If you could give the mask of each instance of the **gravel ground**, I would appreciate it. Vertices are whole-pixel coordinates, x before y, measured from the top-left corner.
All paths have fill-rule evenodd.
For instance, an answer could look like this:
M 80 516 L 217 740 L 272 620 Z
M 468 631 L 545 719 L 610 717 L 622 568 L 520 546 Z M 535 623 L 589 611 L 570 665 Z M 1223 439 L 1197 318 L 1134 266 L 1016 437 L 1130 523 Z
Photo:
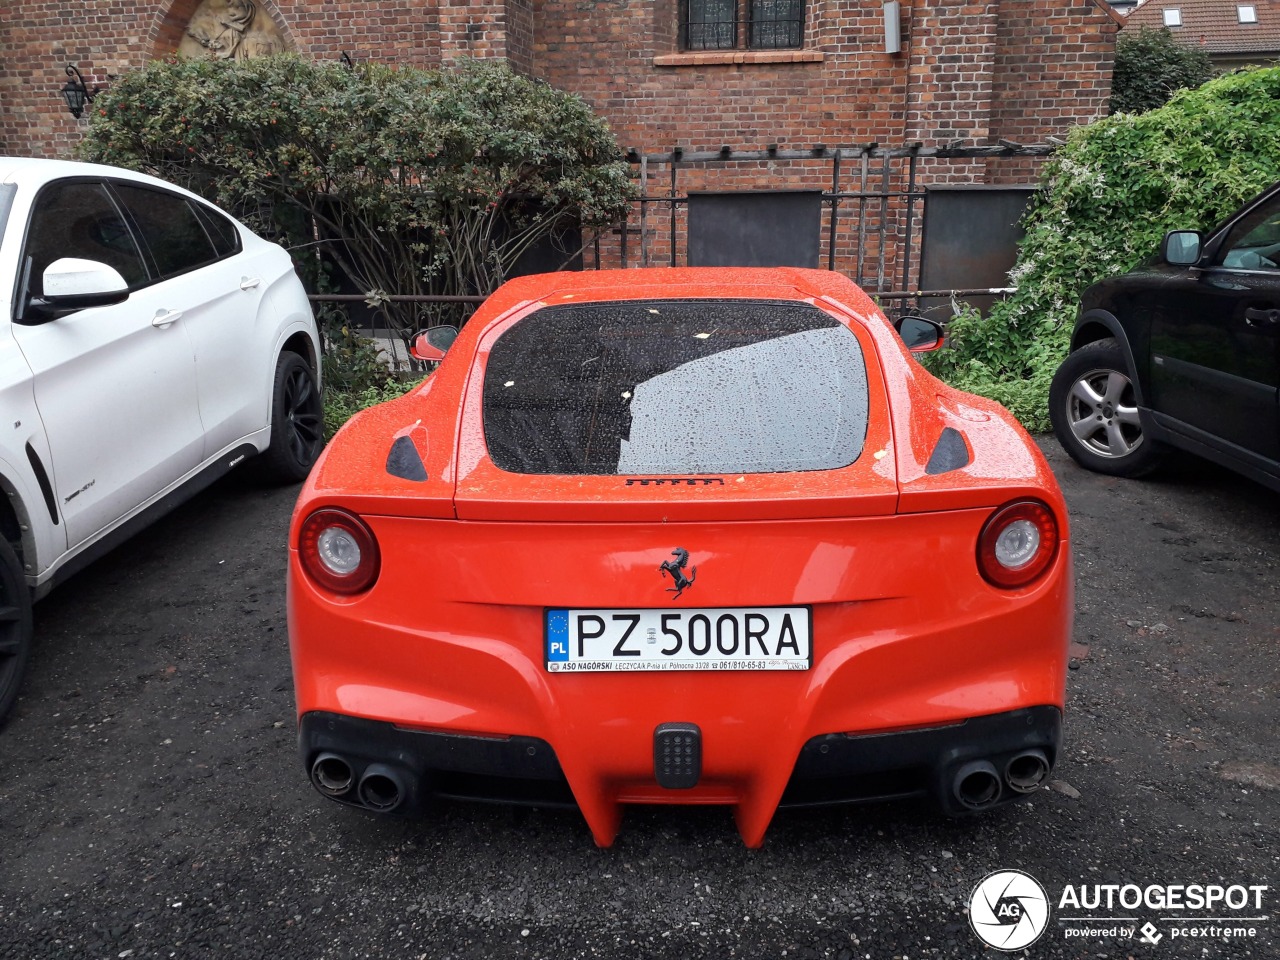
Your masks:
M 0 738 L 0 957 L 444 958 L 974 958 L 985 952 L 966 919 L 970 892 L 989 872 L 1017 867 L 1043 883 L 1053 907 L 1047 931 L 1026 957 L 1278 957 L 1280 759 L 1277 755 L 1280 499 L 1258 486 L 1189 458 L 1149 482 L 1119 481 L 1084 473 L 1045 442 L 1071 504 L 1078 579 L 1077 658 L 1069 682 L 1068 745 L 1052 784 L 1024 805 L 966 822 L 950 821 L 915 803 L 778 815 L 762 851 L 743 849 L 726 809 L 639 809 L 628 812 L 616 846 L 597 850 L 578 814 L 449 804 L 422 821 L 380 820 L 328 803 L 312 791 L 297 760 L 284 614 L 283 543 L 295 490 L 262 491 L 234 475 L 60 588 L 37 608 L 37 647 L 24 697 Z M 1163 919 L 1203 911 L 1057 909 L 1066 884 L 1266 885 L 1260 908 L 1212 914 L 1252 917 L 1253 937 L 1223 941 L 1219 922 Z M 1160 943 L 1068 936 L 1074 915 L 1131 916 L 1134 922 L 1086 924 L 1100 930 L 1154 924 Z M 1209 928 L 1209 936 L 1174 936 L 1175 928 Z

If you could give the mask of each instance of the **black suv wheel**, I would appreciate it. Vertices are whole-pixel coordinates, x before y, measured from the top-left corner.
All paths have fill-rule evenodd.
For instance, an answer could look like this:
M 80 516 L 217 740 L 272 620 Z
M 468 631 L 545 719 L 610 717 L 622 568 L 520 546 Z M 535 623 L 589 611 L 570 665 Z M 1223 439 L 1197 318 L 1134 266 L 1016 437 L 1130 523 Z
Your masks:
M 1081 347 L 1066 358 L 1055 373 L 1050 390 L 1050 417 L 1056 437 L 1068 454 L 1081 465 L 1096 472 L 1125 477 L 1134 477 L 1146 474 L 1158 466 L 1163 454 L 1162 446 L 1144 435 L 1139 419 L 1132 379 L 1123 350 L 1114 338 L 1106 338 Z

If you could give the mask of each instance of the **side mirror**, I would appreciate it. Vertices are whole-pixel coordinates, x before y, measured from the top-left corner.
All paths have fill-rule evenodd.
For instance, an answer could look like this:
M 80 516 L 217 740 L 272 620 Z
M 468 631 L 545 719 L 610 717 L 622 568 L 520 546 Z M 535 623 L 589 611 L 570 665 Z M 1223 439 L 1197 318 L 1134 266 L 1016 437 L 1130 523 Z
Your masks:
M 905 316 L 895 321 L 894 326 L 907 347 L 912 353 L 919 353 L 935 351 L 943 346 L 945 340 L 942 326 L 935 321 L 916 316 Z
M 105 263 L 77 258 L 60 258 L 49 265 L 42 274 L 43 299 L 45 303 L 60 310 L 77 309 L 114 304 L 124 301 L 129 295 L 128 285 L 119 272 Z
M 1176 266 L 1192 266 L 1200 261 L 1202 250 L 1202 237 L 1198 231 L 1184 230 L 1175 230 L 1167 233 L 1162 241 L 1161 256 L 1166 263 Z
M 414 360 L 438 362 L 443 359 L 447 351 L 455 341 L 459 332 L 457 328 L 450 325 L 440 325 L 422 330 L 415 334 L 409 351 Z

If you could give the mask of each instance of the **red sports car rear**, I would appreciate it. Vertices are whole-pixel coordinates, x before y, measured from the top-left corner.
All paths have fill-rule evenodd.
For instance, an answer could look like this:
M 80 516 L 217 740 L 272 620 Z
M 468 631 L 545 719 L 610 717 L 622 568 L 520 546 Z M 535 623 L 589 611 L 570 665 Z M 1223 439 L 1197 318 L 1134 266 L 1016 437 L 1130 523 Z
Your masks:
M 1071 577 L 1064 503 L 1038 450 L 1002 407 L 949 389 L 920 369 L 876 306 L 839 275 L 799 270 L 635 270 L 524 278 L 505 285 L 472 318 L 435 373 L 409 395 L 361 414 L 339 432 L 301 494 L 291 535 L 289 615 L 303 760 L 317 790 L 341 802 L 381 811 L 416 811 L 432 796 L 579 806 L 598 844 L 612 843 L 627 803 L 731 805 L 745 843 L 758 846 L 777 807 L 929 795 L 950 813 L 985 809 L 1039 788 L 1057 756 L 1071 615 Z

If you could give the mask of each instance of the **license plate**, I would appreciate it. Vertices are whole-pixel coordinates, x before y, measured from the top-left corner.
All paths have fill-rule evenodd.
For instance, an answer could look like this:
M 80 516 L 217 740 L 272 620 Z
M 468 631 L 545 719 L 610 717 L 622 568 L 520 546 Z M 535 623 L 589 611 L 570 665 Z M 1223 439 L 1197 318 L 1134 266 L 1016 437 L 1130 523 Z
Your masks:
M 672 610 L 652 609 L 547 609 L 546 614 L 546 667 L 553 672 L 650 671 L 683 670 L 808 670 L 812 662 L 811 613 L 809 607 L 769 607 Z

